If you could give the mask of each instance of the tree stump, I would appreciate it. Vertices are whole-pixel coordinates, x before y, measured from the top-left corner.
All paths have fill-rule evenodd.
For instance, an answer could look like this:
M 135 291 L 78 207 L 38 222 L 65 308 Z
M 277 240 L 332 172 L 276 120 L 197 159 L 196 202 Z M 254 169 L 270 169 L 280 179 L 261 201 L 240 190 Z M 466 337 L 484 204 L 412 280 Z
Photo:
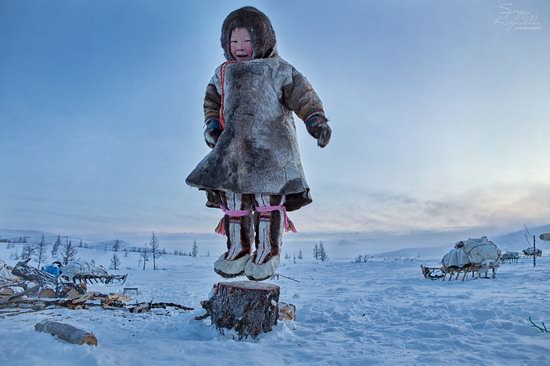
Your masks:
M 280 288 L 275 285 L 249 281 L 241 281 L 237 282 L 221 282 L 214 285 L 210 300 L 200 302 L 207 312 L 204 316 L 197 318 L 202 319 L 211 316 L 211 323 L 215 325 L 219 332 L 223 334 L 225 329 L 233 329 L 237 332 L 239 340 L 250 336 L 255 339 L 259 334 L 271 331 L 273 326 L 277 324 L 278 314 L 278 304 L 280 292 Z

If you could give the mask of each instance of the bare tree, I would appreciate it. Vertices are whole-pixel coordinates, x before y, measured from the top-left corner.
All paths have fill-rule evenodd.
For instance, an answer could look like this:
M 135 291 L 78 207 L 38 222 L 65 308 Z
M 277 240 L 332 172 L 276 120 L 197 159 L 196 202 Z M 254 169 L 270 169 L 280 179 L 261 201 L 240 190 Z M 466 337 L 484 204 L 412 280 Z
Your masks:
M 35 250 L 34 246 L 30 244 L 25 244 L 23 247 L 20 257 L 23 261 L 27 260 L 33 257 Z
M 304 259 L 303 258 L 302 252 L 303 251 L 299 250 L 298 257 L 296 257 L 300 260 Z
M 113 252 L 118 252 L 120 248 L 120 242 L 117 238 L 114 243 L 112 248 Z
M 57 256 L 59 248 L 61 244 L 61 236 L 58 234 L 57 238 L 53 245 L 51 254 L 52 258 L 55 258 Z
M 319 258 L 317 258 L 323 262 L 328 260 L 328 254 L 327 254 L 322 241 L 321 241 L 319 245 Z
M 140 265 L 142 260 L 143 260 L 143 270 L 145 270 L 147 260 L 148 262 L 151 253 L 147 245 L 145 245 L 142 249 L 140 253 Z
M 111 268 L 115 270 L 118 270 L 121 263 L 120 259 L 119 258 L 116 253 L 113 253 L 113 255 L 111 259 Z
M 36 258 L 35 260 L 38 264 L 37 268 L 39 269 L 41 268 L 41 264 L 45 262 L 47 259 L 47 252 L 46 254 L 47 248 L 47 244 L 45 240 L 43 233 L 41 239 L 38 243 L 35 244 L 35 248 Z
M 64 242 L 66 243 L 62 245 L 60 252 L 62 264 L 66 266 L 67 265 L 71 262 L 76 260 L 76 256 L 78 252 L 76 247 L 71 243 L 73 242 L 69 240 L 69 241 Z
M 315 244 L 313 251 L 313 256 L 315 260 L 318 260 L 319 258 L 319 248 L 317 244 Z
M 160 257 L 162 256 L 162 254 L 159 249 L 160 244 L 154 232 L 153 231 L 151 241 L 149 242 L 150 250 L 153 260 L 153 270 L 157 270 L 156 264 L 156 260 Z
M 194 240 L 192 250 L 192 257 L 197 257 L 198 253 L 198 246 L 196 240 Z

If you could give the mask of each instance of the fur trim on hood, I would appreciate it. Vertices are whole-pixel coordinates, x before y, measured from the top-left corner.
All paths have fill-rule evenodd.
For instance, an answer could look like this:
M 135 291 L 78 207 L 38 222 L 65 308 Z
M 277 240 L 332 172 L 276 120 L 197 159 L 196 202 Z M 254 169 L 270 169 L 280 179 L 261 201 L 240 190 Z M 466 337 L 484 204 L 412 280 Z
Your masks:
M 236 10 L 230 13 L 226 18 L 222 26 L 221 39 L 221 43 L 226 59 L 230 61 L 234 59 L 230 51 L 230 39 L 233 29 L 238 28 L 246 28 L 251 37 L 253 48 L 253 59 L 266 58 L 277 55 L 276 46 L 276 37 L 271 23 L 268 17 L 264 13 L 253 7 L 247 6 Z

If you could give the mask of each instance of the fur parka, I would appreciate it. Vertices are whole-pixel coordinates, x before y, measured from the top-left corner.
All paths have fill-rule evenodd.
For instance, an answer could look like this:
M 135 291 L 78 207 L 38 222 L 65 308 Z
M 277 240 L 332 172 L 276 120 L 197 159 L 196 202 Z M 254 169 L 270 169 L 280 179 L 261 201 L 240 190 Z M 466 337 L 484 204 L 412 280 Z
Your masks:
M 320 115 L 324 118 L 322 102 L 306 78 L 290 64 L 278 56 L 274 31 L 268 18 L 255 8 L 246 7 L 232 12 L 223 23 L 221 41 L 227 60 L 233 62 L 229 42 L 232 29 L 239 27 L 247 28 L 251 36 L 254 52 L 254 59 L 249 61 L 228 63 L 217 68 L 207 87 L 204 105 L 205 119 L 219 118 L 222 100 L 221 70 L 224 66 L 223 109 L 225 128 L 212 151 L 202 160 L 186 179 L 188 185 L 207 191 L 209 200 L 206 206 L 219 207 L 215 193 L 220 190 L 244 194 L 257 194 L 286 195 L 285 206 L 288 211 L 296 210 L 312 201 L 301 163 L 292 111 L 304 120 L 313 115 Z

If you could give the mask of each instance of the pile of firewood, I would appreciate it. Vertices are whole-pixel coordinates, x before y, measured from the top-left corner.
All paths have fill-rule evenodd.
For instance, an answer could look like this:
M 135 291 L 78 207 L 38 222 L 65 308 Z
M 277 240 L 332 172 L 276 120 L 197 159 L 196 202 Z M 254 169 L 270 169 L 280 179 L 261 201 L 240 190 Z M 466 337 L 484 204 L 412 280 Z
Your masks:
M 5 317 L 58 308 L 77 310 L 99 307 L 105 310 L 119 310 L 131 313 L 142 313 L 157 309 L 173 308 L 191 312 L 193 308 L 174 303 L 130 302 L 132 297 L 121 294 L 105 294 L 98 292 L 88 292 L 85 283 L 76 284 L 64 281 L 48 273 L 29 266 L 28 261 L 18 262 L 13 269 L 0 261 L 0 319 Z M 211 322 L 222 335 L 226 329 L 233 329 L 237 332 L 239 340 L 249 337 L 255 338 L 262 333 L 270 332 L 279 320 L 296 320 L 296 306 L 279 301 L 280 288 L 276 285 L 246 281 L 221 282 L 214 285 L 210 298 L 200 303 L 206 311 L 205 315 L 195 317 L 196 321 L 211 317 Z M 93 334 L 73 327 L 67 324 L 47 321 L 36 325 L 36 331 L 46 332 L 71 343 L 97 345 L 97 340 Z
M 48 273 L 29 266 L 27 261 L 18 262 L 13 269 L 0 260 L 0 309 L 4 310 L 16 307 L 16 311 L 1 311 L 0 316 L 8 314 L 13 315 L 29 311 L 38 311 L 60 307 L 76 310 L 94 307 L 100 307 L 107 310 L 124 310 L 134 313 L 146 312 L 154 309 L 171 307 L 186 311 L 195 309 L 174 303 L 160 303 L 146 302 L 129 304 L 131 297 L 119 294 L 105 294 L 98 292 L 87 292 L 86 283 L 76 284 L 62 281 Z
M 58 278 L 48 273 L 28 265 L 28 260 L 19 262 L 13 268 L 0 261 L 0 304 L 13 302 L 24 297 L 51 298 L 58 298 L 75 297 L 86 293 L 86 287 L 79 284 L 60 282 Z

